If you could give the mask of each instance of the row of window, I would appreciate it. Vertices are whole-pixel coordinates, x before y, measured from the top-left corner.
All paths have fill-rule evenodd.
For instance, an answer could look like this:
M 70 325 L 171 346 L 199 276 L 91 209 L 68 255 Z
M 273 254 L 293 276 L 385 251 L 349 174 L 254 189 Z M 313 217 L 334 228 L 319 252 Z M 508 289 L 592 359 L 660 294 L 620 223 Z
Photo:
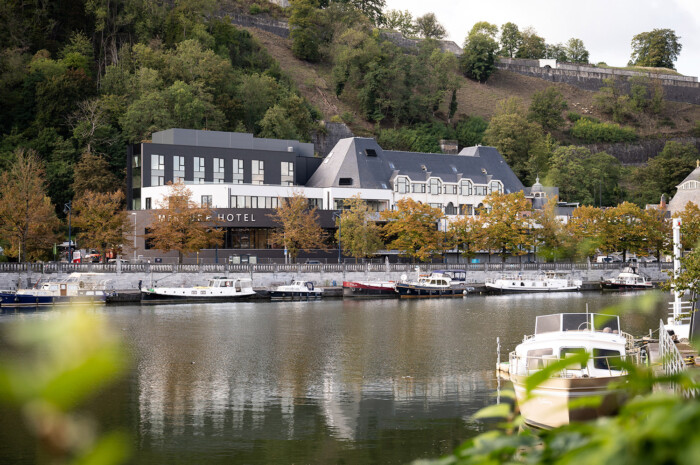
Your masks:
M 489 185 L 475 185 L 471 180 L 465 179 L 461 180 L 458 184 L 447 184 L 436 178 L 431 178 L 427 183 L 423 182 L 412 182 L 406 177 L 397 177 L 394 183 L 394 190 L 398 193 L 403 194 L 411 192 L 414 193 L 429 193 L 433 195 L 445 194 L 450 195 L 456 195 L 459 187 L 459 194 L 465 196 L 475 195 L 481 197 L 494 192 L 503 193 L 503 184 L 499 181 L 491 181 Z
M 681 185 L 681 189 L 685 190 L 690 189 L 697 189 L 699 186 L 700 188 L 700 183 L 697 181 L 687 181 Z
M 151 186 L 164 185 L 165 175 L 164 155 L 151 154 Z M 251 160 L 251 184 L 264 185 L 265 164 L 264 160 Z M 185 178 L 185 156 L 173 156 L 173 182 L 183 181 L 191 181 Z M 205 159 L 201 157 L 193 157 L 193 183 L 200 184 L 205 182 Z M 222 158 L 213 158 L 213 183 L 225 183 L 226 160 Z M 281 162 L 281 185 L 290 186 L 294 184 L 294 162 Z M 242 184 L 244 179 L 244 164 L 242 159 L 231 159 L 232 184 Z M 134 168 L 139 167 L 135 161 Z

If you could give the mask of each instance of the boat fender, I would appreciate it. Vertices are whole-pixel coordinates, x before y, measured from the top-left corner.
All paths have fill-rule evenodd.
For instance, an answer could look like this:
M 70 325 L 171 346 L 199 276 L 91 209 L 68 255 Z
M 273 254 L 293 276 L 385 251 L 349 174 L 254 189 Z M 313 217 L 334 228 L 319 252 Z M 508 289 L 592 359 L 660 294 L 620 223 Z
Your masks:
M 83 281 L 81 281 L 79 282 L 79 286 L 82 290 L 85 286 L 85 285 Z
M 20 299 L 19 298 L 18 296 L 15 296 L 14 301 L 16 303 L 18 303 Z

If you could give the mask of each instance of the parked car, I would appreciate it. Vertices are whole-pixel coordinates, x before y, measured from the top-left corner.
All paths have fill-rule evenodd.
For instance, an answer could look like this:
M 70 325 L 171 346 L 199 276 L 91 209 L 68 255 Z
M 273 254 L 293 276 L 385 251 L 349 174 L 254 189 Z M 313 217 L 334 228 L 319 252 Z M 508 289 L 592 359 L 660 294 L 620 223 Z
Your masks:
M 109 259 L 107 263 L 110 264 L 115 264 L 119 262 L 122 264 L 129 264 L 129 260 L 123 259 Z

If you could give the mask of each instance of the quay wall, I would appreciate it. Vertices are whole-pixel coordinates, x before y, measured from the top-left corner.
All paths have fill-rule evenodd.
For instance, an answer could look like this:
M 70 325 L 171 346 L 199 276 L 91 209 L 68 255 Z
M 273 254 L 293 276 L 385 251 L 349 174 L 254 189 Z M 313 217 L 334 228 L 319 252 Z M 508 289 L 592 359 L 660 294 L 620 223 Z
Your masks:
M 418 275 L 413 265 L 360 265 L 344 266 L 343 265 L 320 265 L 236 266 L 218 265 L 218 269 L 212 269 L 215 265 L 199 267 L 199 271 L 180 271 L 177 266 L 152 266 L 142 270 L 118 271 L 107 270 L 91 275 L 91 280 L 104 280 L 108 289 L 122 291 L 138 289 L 139 280 L 145 288 L 152 284 L 177 287 L 204 284 L 213 276 L 246 277 L 252 278 L 254 288 L 269 288 L 298 279 L 314 282 L 318 286 L 341 286 L 343 281 L 370 280 L 400 281 L 403 276 L 413 279 Z M 420 273 L 427 273 L 431 270 L 450 268 L 455 269 L 467 269 L 469 283 L 475 285 L 483 284 L 487 279 L 497 278 L 504 274 L 533 274 L 544 268 L 555 268 L 551 266 L 538 266 L 534 264 L 482 264 L 473 269 L 473 265 L 461 266 L 438 264 L 421 266 Z M 49 270 L 28 267 L 22 270 L 0 272 L 0 289 L 7 290 L 30 287 L 40 280 L 64 279 L 74 270 Z M 568 264 L 568 269 L 558 268 L 590 284 L 618 274 L 621 267 L 608 264 Z M 653 281 L 664 281 L 668 279 L 667 263 L 643 266 L 640 271 Z M 166 271 L 166 267 L 173 270 Z

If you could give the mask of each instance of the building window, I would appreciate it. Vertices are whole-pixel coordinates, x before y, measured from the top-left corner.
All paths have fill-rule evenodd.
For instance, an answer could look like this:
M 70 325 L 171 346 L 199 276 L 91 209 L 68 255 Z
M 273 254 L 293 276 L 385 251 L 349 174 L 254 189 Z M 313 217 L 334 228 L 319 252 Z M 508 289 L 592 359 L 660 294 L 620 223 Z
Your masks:
M 425 183 L 413 183 L 412 186 L 412 192 L 415 193 L 425 193 L 426 191 L 426 187 Z
M 404 194 L 409 192 L 409 183 L 407 178 L 403 177 L 398 177 L 395 181 L 395 189 L 397 193 L 399 193 Z
M 353 179 L 351 178 L 339 178 L 339 180 L 338 184 L 341 186 L 349 186 L 353 185 Z
M 260 160 L 252 160 L 252 184 L 256 184 L 260 185 L 264 184 L 264 161 Z
M 242 184 L 244 175 L 243 160 L 241 159 L 233 159 L 232 162 L 232 183 L 237 184 Z
M 460 185 L 460 194 L 464 196 L 468 196 L 472 195 L 472 189 L 473 185 L 471 181 L 472 180 L 461 180 Z
M 212 207 L 212 195 L 202 195 L 201 198 L 201 206 L 204 207 Z
M 473 205 L 469 204 L 460 204 L 459 208 L 460 214 L 461 215 L 468 215 L 470 216 L 474 214 L 474 210 Z
M 294 166 L 293 162 L 281 162 L 281 185 L 285 186 L 289 186 L 293 185 L 294 181 Z
M 442 212 L 443 206 L 443 204 L 439 203 L 429 203 L 429 205 L 430 207 L 440 209 Z
M 503 193 L 503 187 L 501 182 L 499 181 L 491 181 L 490 186 L 489 184 L 489 189 L 491 193 Z
M 447 204 L 445 208 L 445 214 L 448 215 L 457 215 L 458 213 L 458 208 L 454 206 L 455 205 L 451 202 Z
M 446 184 L 444 185 L 443 186 L 443 193 L 446 194 L 457 194 L 457 185 L 455 184 Z
M 486 196 L 487 194 L 487 187 L 485 186 L 475 186 L 474 189 L 474 195 L 481 196 Z
M 173 182 L 177 183 L 178 182 L 183 182 L 184 184 L 185 178 L 185 160 L 183 156 L 173 156 Z
M 146 197 L 145 200 L 145 208 L 146 210 L 150 210 L 152 207 L 152 202 L 150 197 Z
M 160 186 L 164 185 L 164 176 L 162 175 L 152 175 L 151 178 L 151 186 Z
M 224 183 L 225 167 L 225 160 L 222 158 L 213 158 L 213 178 L 214 182 L 220 183 Z
M 164 185 L 164 155 L 151 154 L 151 186 L 159 186 Z
M 441 182 L 440 180 L 435 178 L 431 178 L 429 181 L 429 193 L 433 195 L 441 194 Z
M 205 182 L 205 159 L 201 157 L 194 157 L 194 174 L 193 178 L 195 183 L 200 184 Z

